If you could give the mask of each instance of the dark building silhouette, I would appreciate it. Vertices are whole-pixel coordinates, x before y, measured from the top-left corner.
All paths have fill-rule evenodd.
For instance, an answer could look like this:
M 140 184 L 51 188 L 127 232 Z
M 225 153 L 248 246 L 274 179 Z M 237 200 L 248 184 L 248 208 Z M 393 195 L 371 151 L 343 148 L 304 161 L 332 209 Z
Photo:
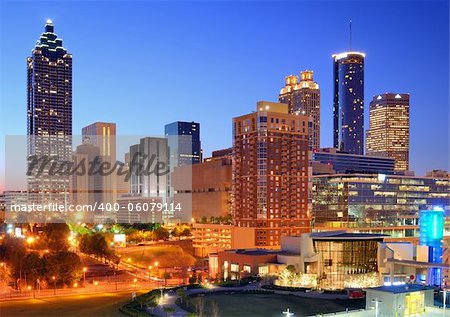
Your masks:
M 334 67 L 334 103 L 333 108 L 334 124 L 333 139 L 335 148 L 353 154 L 364 154 L 364 62 L 365 54 L 358 52 L 346 52 L 333 55 Z

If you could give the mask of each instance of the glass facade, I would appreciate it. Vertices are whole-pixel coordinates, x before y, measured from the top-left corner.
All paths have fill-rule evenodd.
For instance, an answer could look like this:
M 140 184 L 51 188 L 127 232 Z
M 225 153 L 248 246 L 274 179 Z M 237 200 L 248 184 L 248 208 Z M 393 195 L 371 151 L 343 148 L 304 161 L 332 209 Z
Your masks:
M 443 248 L 444 226 L 444 213 L 443 209 L 436 208 L 433 210 L 420 210 L 420 229 L 419 244 L 428 247 L 428 262 L 433 263 L 442 263 Z M 438 268 L 431 268 L 428 277 L 428 283 L 431 285 L 441 285 L 442 281 L 442 269 Z
M 447 215 L 450 215 L 450 178 L 416 177 L 379 174 L 368 175 L 358 174 L 342 174 L 336 175 L 313 176 L 313 213 L 316 227 L 331 227 L 368 229 L 381 231 L 395 237 L 418 237 L 418 226 L 419 210 L 429 209 L 435 206 L 441 206 Z
M 353 154 L 364 154 L 364 62 L 365 54 L 357 52 L 347 52 L 333 55 L 334 65 L 334 104 L 333 108 L 334 124 L 334 147 L 340 150 Z
M 370 240 L 362 239 L 360 240 L 353 238 L 350 240 L 337 240 L 329 239 L 313 240 L 314 249 L 321 257 L 319 265 L 319 284 L 322 288 L 329 289 L 344 289 L 344 281 L 348 280 L 352 275 L 356 275 L 377 272 L 377 258 L 378 244 L 383 238 Z
M 331 165 L 335 173 L 339 174 L 344 173 L 367 173 L 369 174 L 374 173 L 393 174 L 394 170 L 395 160 L 392 158 L 388 158 L 372 156 L 350 154 L 341 152 L 334 149 L 326 149 L 322 151 L 313 151 L 312 156 L 313 161 Z
M 196 164 L 201 162 L 201 152 L 200 129 L 200 124 L 193 122 L 182 122 L 178 121 L 165 125 L 165 135 L 168 139 L 171 153 L 171 166 L 173 167 Z

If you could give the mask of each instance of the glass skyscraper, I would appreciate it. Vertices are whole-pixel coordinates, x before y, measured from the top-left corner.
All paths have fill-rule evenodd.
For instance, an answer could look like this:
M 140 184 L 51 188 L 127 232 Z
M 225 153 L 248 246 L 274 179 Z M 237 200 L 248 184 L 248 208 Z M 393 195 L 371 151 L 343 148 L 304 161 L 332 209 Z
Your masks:
M 178 121 L 165 125 L 165 135 L 168 139 L 170 150 L 170 159 L 171 167 L 196 164 L 201 162 L 201 153 L 200 130 L 200 124 L 193 122 L 185 122 Z
M 334 62 L 334 103 L 333 108 L 334 124 L 333 139 L 335 148 L 353 154 L 364 154 L 364 62 L 365 54 L 358 52 L 346 52 L 332 55 Z
M 54 27 L 51 20 L 47 20 L 44 30 L 32 51 L 32 55 L 27 58 L 27 118 L 28 152 L 29 158 L 46 156 L 51 157 L 57 162 L 70 161 L 72 156 L 72 57 L 63 46 L 62 40 L 54 32 Z M 42 176 L 28 175 L 28 187 L 31 201 L 38 203 L 67 203 L 69 180 L 69 176 L 50 175 L 45 170 Z

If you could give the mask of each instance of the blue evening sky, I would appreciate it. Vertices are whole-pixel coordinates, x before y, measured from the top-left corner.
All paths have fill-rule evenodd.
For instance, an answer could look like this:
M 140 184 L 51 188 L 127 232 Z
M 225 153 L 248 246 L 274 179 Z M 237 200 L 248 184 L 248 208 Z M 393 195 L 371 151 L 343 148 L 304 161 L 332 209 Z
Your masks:
M 73 134 L 80 134 L 82 127 L 95 121 L 116 121 L 118 135 L 150 135 L 163 134 L 165 124 L 176 120 L 200 122 L 205 157 L 213 150 L 231 146 L 232 139 L 231 124 L 232 117 L 252 112 L 258 99 L 276 101 L 285 76 L 307 68 L 313 70 L 321 89 L 322 147 L 332 147 L 332 54 L 348 49 L 348 21 L 353 20 L 353 49 L 366 52 L 365 85 L 366 129 L 368 125 L 368 107 L 373 95 L 384 92 L 411 93 L 411 168 L 419 175 L 430 169 L 449 167 L 449 1 L 380 1 L 315 1 L 263 2 L 199 1 L 195 2 L 113 1 L 54 1 L 50 2 L 28 1 L 0 1 L 1 122 L 0 161 L 4 162 L 4 135 L 26 134 L 26 59 L 43 29 L 46 18 L 53 18 L 56 33 L 63 39 L 64 45 L 73 55 Z

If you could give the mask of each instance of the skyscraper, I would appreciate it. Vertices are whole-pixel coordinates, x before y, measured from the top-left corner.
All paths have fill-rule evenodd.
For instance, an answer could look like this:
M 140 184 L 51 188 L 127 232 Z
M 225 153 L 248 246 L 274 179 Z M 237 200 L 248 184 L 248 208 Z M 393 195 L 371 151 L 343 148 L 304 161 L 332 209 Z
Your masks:
M 114 123 L 96 122 L 82 128 L 82 132 L 83 142 L 90 143 L 99 148 L 99 154 L 103 162 L 109 162 L 113 167 L 116 162 L 116 124 Z M 109 175 L 102 176 L 102 186 L 100 189 L 102 192 L 102 199 L 104 203 L 115 203 L 117 198 L 117 179 L 116 173 L 112 173 Z
M 170 203 L 171 199 L 169 189 L 169 173 L 169 150 L 167 138 L 151 137 L 140 138 L 140 143 L 130 146 L 130 155 L 129 168 L 131 172 L 130 192 L 134 197 L 149 198 L 154 198 L 157 202 Z M 162 210 L 158 210 L 159 214 L 156 218 L 161 219 L 165 221 L 174 217 L 175 211 L 168 208 L 163 208 Z
M 367 130 L 366 147 L 366 154 L 371 155 L 395 158 L 395 171 L 405 171 L 409 169 L 409 94 L 384 93 L 374 97 L 370 104 L 369 129 Z
M 29 159 L 35 156 L 44 156 L 53 157 L 53 161 L 70 161 L 72 156 L 72 57 L 63 46 L 62 40 L 54 32 L 54 27 L 51 20 L 47 20 L 44 33 L 42 33 L 33 50 L 31 56 L 27 58 L 27 119 L 28 151 Z M 38 203 L 66 203 L 68 198 L 69 176 L 49 175 L 47 169 L 42 176 L 28 175 L 28 188 L 31 200 Z
M 288 104 L 289 108 L 289 113 L 296 114 L 305 115 L 310 118 L 310 149 L 320 149 L 320 92 L 319 85 L 313 80 L 313 71 L 307 70 L 300 73 L 300 82 L 298 82 L 298 77 L 294 75 L 287 76 L 285 80 L 285 87 L 282 88 L 279 95 L 279 102 Z
M 185 122 L 178 121 L 165 125 L 165 135 L 168 139 L 170 149 L 171 163 L 171 167 L 196 164 L 201 162 L 201 154 L 200 131 L 200 124 L 193 122 Z
M 308 201 L 309 184 L 308 117 L 288 113 L 288 108 L 286 104 L 261 101 L 257 103 L 257 111 L 233 119 L 233 179 L 232 183 L 234 224 L 239 227 L 255 227 L 255 246 L 268 247 L 280 245 L 280 237 L 290 235 L 297 235 L 311 230 Z
M 334 103 L 333 108 L 334 124 L 333 139 L 335 148 L 353 154 L 364 154 L 364 62 L 365 54 L 358 52 L 346 52 L 333 55 L 334 67 Z

